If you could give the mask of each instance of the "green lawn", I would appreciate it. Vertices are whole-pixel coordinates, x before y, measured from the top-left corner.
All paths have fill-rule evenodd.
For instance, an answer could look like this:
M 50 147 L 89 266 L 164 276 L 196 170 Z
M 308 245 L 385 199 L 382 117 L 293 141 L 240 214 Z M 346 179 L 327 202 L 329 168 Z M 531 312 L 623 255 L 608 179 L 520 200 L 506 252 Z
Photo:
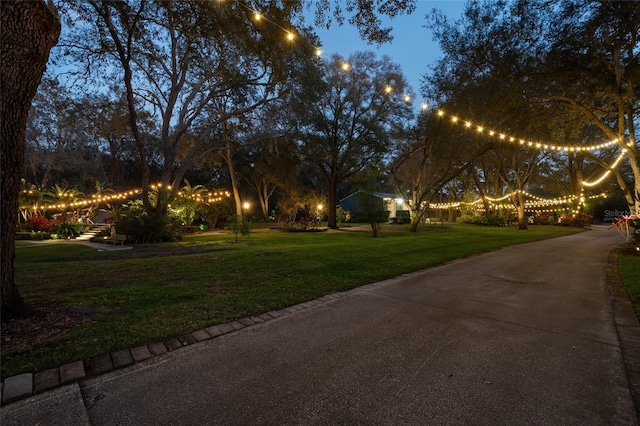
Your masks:
M 16 279 L 23 298 L 35 306 L 52 301 L 63 306 L 89 307 L 100 315 L 96 320 L 78 327 L 66 335 L 43 341 L 31 350 L 2 352 L 2 377 L 41 370 L 116 350 L 159 341 L 194 331 L 203 327 L 282 308 L 333 293 L 500 247 L 575 233 L 580 230 L 563 227 L 535 226 L 524 232 L 511 227 L 481 227 L 460 224 L 447 228 L 424 228 L 414 235 L 401 226 L 385 228 L 377 239 L 368 232 L 281 233 L 262 229 L 236 244 L 231 234 L 188 237 L 184 242 L 138 246 L 129 251 L 101 252 L 79 245 L 17 246 Z
M 618 259 L 619 267 L 619 273 L 624 286 L 628 293 L 634 306 L 636 313 L 640 315 L 640 255 L 621 254 Z

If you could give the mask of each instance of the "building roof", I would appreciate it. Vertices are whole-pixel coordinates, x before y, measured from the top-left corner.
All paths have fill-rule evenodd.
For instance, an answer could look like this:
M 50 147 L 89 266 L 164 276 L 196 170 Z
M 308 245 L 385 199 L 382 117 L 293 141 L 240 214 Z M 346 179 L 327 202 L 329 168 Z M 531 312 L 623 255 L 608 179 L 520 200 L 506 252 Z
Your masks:
M 379 192 L 370 192 L 368 193 L 376 197 L 384 199 L 403 199 L 402 195 L 398 194 Z M 359 190 L 355 192 L 340 200 L 340 202 L 350 198 L 360 192 L 367 192 L 365 191 Z

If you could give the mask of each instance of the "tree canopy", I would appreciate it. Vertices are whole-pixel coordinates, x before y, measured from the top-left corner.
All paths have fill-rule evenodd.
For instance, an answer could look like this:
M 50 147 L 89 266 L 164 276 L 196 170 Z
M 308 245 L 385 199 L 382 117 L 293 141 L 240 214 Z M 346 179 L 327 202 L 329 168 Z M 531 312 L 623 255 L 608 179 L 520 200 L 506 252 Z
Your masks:
M 429 23 L 446 54 L 427 77 L 423 90 L 448 109 L 493 126 L 498 130 L 528 136 L 542 141 L 565 140 L 569 137 L 573 146 L 580 147 L 614 141 L 618 149 L 574 150 L 608 170 L 619 154 L 631 168 L 631 175 L 618 174 L 618 181 L 632 211 L 638 211 L 640 200 L 640 156 L 636 131 L 640 101 L 640 50 L 638 27 L 640 20 L 640 6 L 637 2 L 529 1 L 469 1 L 463 17 L 453 23 L 441 15 L 435 15 Z M 580 179 L 573 189 L 577 192 L 587 184 L 576 170 L 566 172 Z M 584 160 L 571 165 L 589 165 Z

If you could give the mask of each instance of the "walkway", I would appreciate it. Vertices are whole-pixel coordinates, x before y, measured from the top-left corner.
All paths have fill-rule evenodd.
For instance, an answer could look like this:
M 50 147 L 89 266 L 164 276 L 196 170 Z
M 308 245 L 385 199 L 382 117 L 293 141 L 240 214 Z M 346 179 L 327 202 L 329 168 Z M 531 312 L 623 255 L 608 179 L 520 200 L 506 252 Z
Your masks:
M 43 241 L 35 240 L 21 240 L 22 244 L 18 247 L 26 247 L 44 245 L 68 244 L 72 244 L 81 245 L 96 249 L 98 251 L 108 251 L 129 250 L 134 248 L 130 246 L 96 243 L 84 240 L 72 239 L 74 240 L 41 240 Z

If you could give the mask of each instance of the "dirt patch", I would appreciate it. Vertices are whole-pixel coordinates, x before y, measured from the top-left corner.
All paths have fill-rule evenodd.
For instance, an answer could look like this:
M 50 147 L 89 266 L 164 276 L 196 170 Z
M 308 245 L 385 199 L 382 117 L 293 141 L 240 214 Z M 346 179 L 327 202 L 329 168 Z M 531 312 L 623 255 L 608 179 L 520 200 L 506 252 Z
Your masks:
M 0 348 L 2 352 L 14 350 L 30 350 L 38 343 L 42 341 L 67 334 L 77 327 L 85 323 L 95 321 L 99 315 L 92 309 L 88 307 L 73 307 L 63 306 L 50 301 L 32 305 L 41 315 L 33 317 L 2 322 L 0 333 Z

